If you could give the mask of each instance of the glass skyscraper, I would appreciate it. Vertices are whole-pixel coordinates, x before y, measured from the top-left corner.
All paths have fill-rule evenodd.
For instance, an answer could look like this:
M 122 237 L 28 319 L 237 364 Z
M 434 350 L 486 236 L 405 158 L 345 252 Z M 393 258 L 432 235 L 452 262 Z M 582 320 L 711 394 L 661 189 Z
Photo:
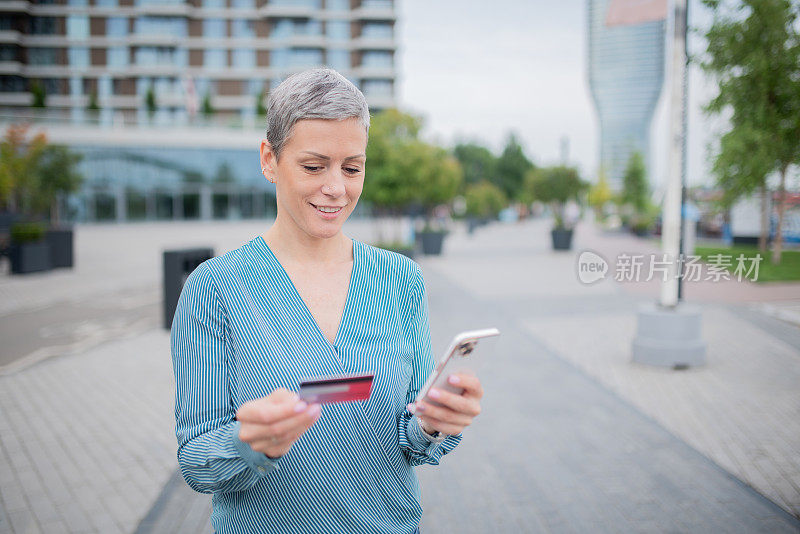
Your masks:
M 626 166 L 633 151 L 641 152 L 649 166 L 649 135 L 652 118 L 662 86 L 664 74 L 665 20 L 660 20 L 631 25 L 607 25 L 610 0 L 588 0 L 588 79 L 593 99 L 598 113 L 601 131 L 600 165 L 613 190 L 620 190 Z

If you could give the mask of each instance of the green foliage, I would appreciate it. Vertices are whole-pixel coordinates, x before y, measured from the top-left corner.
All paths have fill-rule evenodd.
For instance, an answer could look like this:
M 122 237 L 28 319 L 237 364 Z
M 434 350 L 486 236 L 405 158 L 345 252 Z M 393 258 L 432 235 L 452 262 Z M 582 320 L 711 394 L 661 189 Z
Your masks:
M 784 251 L 778 264 L 767 262 L 763 254 L 759 264 L 758 275 L 756 282 L 793 281 L 800 281 L 800 251 Z M 737 266 L 739 254 L 743 254 L 747 258 L 755 258 L 759 251 L 755 246 L 739 245 L 728 248 L 697 246 L 694 252 L 705 261 L 710 261 L 710 257 L 716 255 L 730 256 L 732 265 L 725 268 L 732 273 L 731 278 L 735 279 L 733 273 Z M 747 259 L 744 264 L 743 276 L 751 265 L 751 261 Z M 753 278 L 752 273 L 749 279 Z
M 456 145 L 453 151 L 455 157 L 459 162 L 463 170 L 464 176 L 464 185 L 467 186 L 477 184 L 484 182 L 491 182 L 496 179 L 497 158 L 491 152 L 488 148 L 475 143 L 462 143 Z
M 513 134 L 510 136 L 504 149 L 497 161 L 496 166 L 497 184 L 504 192 L 509 199 L 519 199 L 523 192 L 523 187 L 526 174 L 535 167 L 533 164 L 524 154 L 522 147 Z
M 96 112 L 100 111 L 100 106 L 99 106 L 97 93 L 96 91 L 92 91 L 89 96 L 89 99 L 87 107 L 88 111 Z
M 26 222 L 24 223 L 16 223 L 12 225 L 9 232 L 12 243 L 18 244 L 33 243 L 38 242 L 43 240 L 45 235 L 46 229 L 42 223 L 32 222 Z
M 260 119 L 265 119 L 267 114 L 267 109 L 265 103 L 267 99 L 267 94 L 266 89 L 256 97 L 256 104 L 255 108 L 256 116 Z
M 227 162 L 222 162 L 219 166 L 216 174 L 214 178 L 214 183 L 231 183 L 235 182 L 235 178 L 231 169 Z
M 577 169 L 573 167 L 563 166 L 554 166 L 530 170 L 525 176 L 525 185 L 529 197 L 547 204 L 551 205 L 557 227 L 564 227 L 564 206 L 569 200 L 580 201 L 580 195 L 588 185 L 580 179 Z
M 602 168 L 599 174 L 598 181 L 589 190 L 587 199 L 588 203 L 595 211 L 597 218 L 601 220 L 605 218 L 605 206 L 613 200 L 613 194 L 610 188 L 606 174 Z
M 216 111 L 213 107 L 211 97 L 207 92 L 203 99 L 201 106 L 201 113 L 207 118 L 212 116 Z
M 499 213 L 507 204 L 507 200 L 502 190 L 494 184 L 485 181 L 475 184 L 471 184 L 466 187 L 465 195 L 467 215 L 482 218 L 496 218 Z
M 646 175 L 646 169 L 643 156 L 637 151 L 632 153 L 628 162 L 623 179 L 623 188 L 621 198 L 622 203 L 631 206 L 634 212 L 640 214 L 646 211 L 649 203 L 649 197 L 650 193 Z
M 56 202 L 58 195 L 75 192 L 80 186 L 83 180 L 76 168 L 82 157 L 70 151 L 66 147 L 48 144 L 44 134 L 39 134 L 28 140 L 27 127 L 23 125 L 13 125 L 8 128 L 5 137 L 0 144 L 0 208 L 30 216 L 44 215 L 49 210 L 57 220 Z
M 41 82 L 37 81 L 33 81 L 31 85 L 31 92 L 32 96 L 31 107 L 34 108 L 46 108 L 46 92 L 44 87 Z
M 701 67 L 717 78 L 719 93 L 705 106 L 708 113 L 725 115 L 730 126 L 715 149 L 713 169 L 718 185 L 725 190 L 724 204 L 729 205 L 740 196 L 758 189 L 766 189 L 767 177 L 774 172 L 780 173 L 780 193 L 779 218 L 785 210 L 784 192 L 787 170 L 792 165 L 800 163 L 800 26 L 800 4 L 787 0 L 742 0 L 731 3 L 717 0 L 702 0 L 713 12 L 713 23 L 705 35 L 708 45 Z M 782 237 L 780 224 L 775 241 L 773 261 L 779 261 Z M 766 242 L 767 228 L 762 226 L 762 243 Z
M 145 99 L 145 103 L 147 111 L 150 116 L 154 115 L 157 110 L 157 103 L 155 94 L 154 90 L 152 86 L 150 86 L 146 93 Z

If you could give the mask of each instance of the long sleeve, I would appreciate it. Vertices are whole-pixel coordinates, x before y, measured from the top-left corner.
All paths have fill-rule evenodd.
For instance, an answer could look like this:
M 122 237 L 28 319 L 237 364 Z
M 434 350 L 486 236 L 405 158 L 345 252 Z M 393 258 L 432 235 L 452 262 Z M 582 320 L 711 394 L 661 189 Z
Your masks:
M 228 384 L 226 323 L 224 307 L 208 266 L 204 262 L 187 279 L 179 299 L 171 330 L 171 348 L 176 385 L 175 411 L 179 466 L 186 481 L 195 491 L 208 493 L 240 491 L 251 487 L 272 470 L 277 468 L 279 462 L 253 450 L 238 438 L 239 424 L 235 419 L 235 408 L 232 403 Z
M 409 287 L 408 330 L 413 350 L 412 376 L 406 396 L 406 404 L 413 402 L 422 386 L 434 367 L 428 318 L 428 305 L 424 282 L 420 268 L 415 263 Z M 412 465 L 420 465 L 425 464 L 438 465 L 441 456 L 453 450 L 461 440 L 461 434 L 450 436 L 440 443 L 431 442 L 419 428 L 415 416 L 406 411 L 398 419 L 398 435 L 400 447 Z

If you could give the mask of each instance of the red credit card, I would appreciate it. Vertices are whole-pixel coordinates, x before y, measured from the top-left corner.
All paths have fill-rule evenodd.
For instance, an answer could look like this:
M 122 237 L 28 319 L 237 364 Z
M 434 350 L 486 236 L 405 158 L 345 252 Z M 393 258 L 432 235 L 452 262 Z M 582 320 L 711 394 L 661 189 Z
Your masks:
M 368 374 L 344 375 L 318 378 L 302 381 L 298 393 L 300 399 L 308 403 L 333 403 L 365 400 L 369 398 L 374 376 L 373 372 Z

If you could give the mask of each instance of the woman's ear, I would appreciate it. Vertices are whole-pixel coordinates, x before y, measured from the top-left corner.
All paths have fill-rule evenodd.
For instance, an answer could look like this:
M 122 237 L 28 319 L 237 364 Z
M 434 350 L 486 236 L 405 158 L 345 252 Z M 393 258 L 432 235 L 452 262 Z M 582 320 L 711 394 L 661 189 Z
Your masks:
M 270 143 L 266 139 L 262 139 L 260 147 L 260 158 L 262 173 L 271 183 L 275 183 L 277 178 L 276 172 L 277 162 Z

